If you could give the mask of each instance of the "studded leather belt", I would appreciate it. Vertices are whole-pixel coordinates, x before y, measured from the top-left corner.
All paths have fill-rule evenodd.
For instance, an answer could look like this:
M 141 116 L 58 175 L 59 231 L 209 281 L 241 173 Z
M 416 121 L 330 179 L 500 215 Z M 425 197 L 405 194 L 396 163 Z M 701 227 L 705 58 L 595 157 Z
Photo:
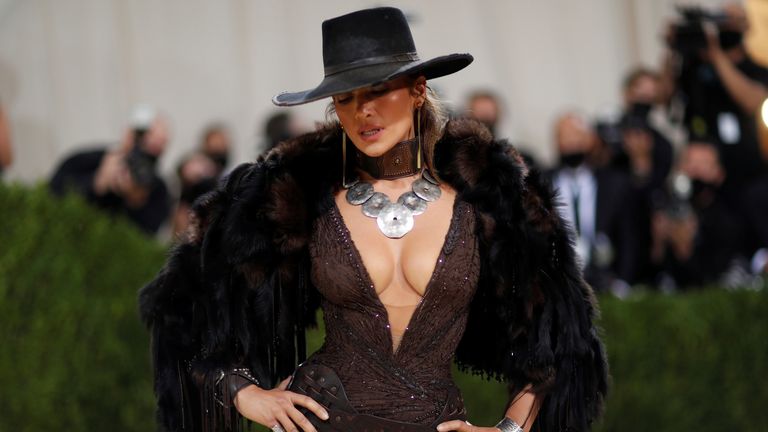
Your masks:
M 339 377 L 332 368 L 319 364 L 310 364 L 304 363 L 297 367 L 288 386 L 288 390 L 300 394 L 308 395 L 326 408 L 329 414 L 329 419 L 324 421 L 320 419 L 307 409 L 298 405 L 297 407 L 315 427 L 320 432 L 434 432 L 439 424 L 447 421 L 457 419 L 466 420 L 466 412 L 458 390 L 454 388 L 450 390 L 447 401 L 440 416 L 429 425 L 411 423 L 388 419 L 367 414 L 358 413 L 350 404 Z

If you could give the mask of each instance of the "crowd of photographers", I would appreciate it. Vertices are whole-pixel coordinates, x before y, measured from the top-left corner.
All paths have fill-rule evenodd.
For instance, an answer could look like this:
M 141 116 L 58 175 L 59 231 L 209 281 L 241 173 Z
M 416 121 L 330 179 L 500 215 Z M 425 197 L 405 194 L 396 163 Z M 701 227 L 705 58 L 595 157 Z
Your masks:
M 699 9 L 681 9 L 681 20 L 671 25 L 667 34 L 668 56 L 658 71 L 640 68 L 628 73 L 623 86 L 624 110 L 618 121 L 593 121 L 576 112 L 566 113 L 556 120 L 554 134 L 559 163 L 548 175 L 560 193 L 562 213 L 574 228 L 575 242 L 589 281 L 599 290 L 623 296 L 631 292 L 631 286 L 642 284 L 669 292 L 710 285 L 730 287 L 758 286 L 768 270 L 768 148 L 765 119 L 759 114 L 768 96 L 768 69 L 752 60 L 742 41 L 748 24 L 742 7 L 730 6 L 713 14 Z
M 623 83 L 623 111 L 619 118 L 593 120 L 578 112 L 564 112 L 553 124 L 553 139 L 559 161 L 553 168 L 542 170 L 558 191 L 561 203 L 560 210 L 573 229 L 575 245 L 587 278 L 596 289 L 622 297 L 630 293 L 636 285 L 645 285 L 668 292 L 708 285 L 731 287 L 756 286 L 768 270 L 768 143 L 761 144 L 759 110 L 768 96 L 768 70 L 751 59 L 742 42 L 747 26 L 743 10 L 736 6 L 712 14 L 699 9 L 682 10 L 681 19 L 670 26 L 667 36 L 668 56 L 659 70 L 640 68 L 630 71 Z M 216 123 L 203 130 L 199 145 L 177 164 L 175 183 L 170 189 L 155 168 L 169 141 L 168 119 L 147 107 L 138 107 L 121 143 L 76 152 L 61 162 L 50 180 L 50 189 L 58 195 L 73 189 L 104 210 L 125 215 L 151 236 L 165 228 L 167 239 L 185 230 L 192 201 L 214 187 L 228 167 L 232 144 L 227 127 Z M 485 123 L 494 135 L 500 114 L 500 101 L 491 91 L 472 94 L 460 115 L 472 116 Z M 285 111 L 266 120 L 260 152 L 305 130 Z M 526 162 L 536 167 L 535 160 L 523 152 Z
M 53 193 L 60 196 L 72 191 L 83 196 L 91 203 L 111 213 L 124 215 L 135 222 L 141 229 L 150 234 L 155 234 L 167 220 L 171 205 L 171 198 L 165 182 L 157 173 L 156 163 L 166 149 L 169 137 L 168 122 L 163 116 L 155 116 L 150 108 L 139 108 L 136 113 L 133 126 L 127 129 L 121 142 L 117 145 L 108 145 L 89 148 L 70 155 L 60 163 L 50 180 L 50 188 Z
M 49 182 L 50 189 L 55 195 L 62 196 L 72 191 L 84 197 L 92 204 L 112 214 L 125 216 L 149 235 L 174 238 L 185 230 L 194 200 L 214 188 L 229 167 L 232 145 L 230 132 L 224 124 L 212 123 L 202 131 L 198 145 L 178 162 L 170 188 L 158 169 L 157 163 L 167 147 L 170 137 L 168 119 L 150 106 L 139 106 L 134 110 L 133 117 L 120 142 L 88 147 L 68 155 L 58 165 Z M 264 130 L 266 141 L 258 150 L 265 151 L 278 142 L 296 135 L 304 131 L 299 123 L 283 112 L 274 115 L 267 120 Z

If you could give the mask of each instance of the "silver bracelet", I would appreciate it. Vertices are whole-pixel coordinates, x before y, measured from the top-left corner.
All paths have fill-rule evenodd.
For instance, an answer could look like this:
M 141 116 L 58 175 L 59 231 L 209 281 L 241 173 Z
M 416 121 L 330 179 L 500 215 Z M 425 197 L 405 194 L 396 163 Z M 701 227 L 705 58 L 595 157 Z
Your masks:
M 522 432 L 525 430 L 520 426 L 513 420 L 507 417 L 506 417 L 494 426 L 502 432 Z

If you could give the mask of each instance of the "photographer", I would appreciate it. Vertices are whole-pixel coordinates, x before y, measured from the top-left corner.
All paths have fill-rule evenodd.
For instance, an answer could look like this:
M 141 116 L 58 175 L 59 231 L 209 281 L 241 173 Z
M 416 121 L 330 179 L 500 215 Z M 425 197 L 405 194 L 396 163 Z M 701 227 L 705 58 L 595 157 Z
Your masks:
M 149 234 L 155 234 L 169 216 L 170 206 L 170 199 L 166 185 L 156 172 L 156 162 L 163 152 L 168 140 L 167 122 L 161 117 L 156 116 L 151 110 L 140 109 L 135 113 L 132 127 L 127 131 L 124 140 L 118 148 L 113 150 L 102 148 L 78 152 L 65 159 L 56 170 L 50 181 L 49 187 L 53 193 L 60 196 L 71 190 L 83 196 L 91 203 L 111 213 L 124 215 L 135 222 L 142 230 Z
M 214 162 L 216 166 L 215 173 L 216 178 L 223 175 L 229 163 L 232 144 L 230 131 L 224 124 L 218 123 L 213 123 L 206 127 L 202 134 L 200 145 L 200 152 Z
M 651 122 L 650 115 L 652 110 L 660 100 L 659 79 L 656 73 L 650 70 L 642 68 L 637 68 L 629 73 L 625 80 L 623 89 L 625 110 L 619 124 L 621 132 L 621 147 L 614 157 L 614 166 L 632 175 L 634 186 L 644 194 L 650 196 L 665 188 L 666 180 L 672 167 L 673 153 L 672 145 L 665 137 Z
M 178 165 L 176 170 L 180 186 L 180 193 L 177 205 L 173 215 L 173 233 L 175 238 L 186 231 L 189 223 L 192 205 L 197 198 L 214 189 L 217 185 L 220 174 L 220 164 L 205 153 L 201 152 L 196 152 L 183 158 Z
M 684 123 L 693 136 L 713 136 L 728 176 L 723 189 L 731 203 L 739 204 L 743 188 L 766 172 L 766 166 L 760 154 L 756 133 L 755 115 L 764 99 L 768 82 L 768 69 L 755 63 L 750 57 L 743 43 L 744 34 L 749 27 L 743 7 L 735 3 L 724 8 L 721 13 L 712 14 L 699 9 L 681 9 L 684 20 L 672 27 L 668 37 L 668 42 L 676 55 L 676 62 L 668 62 L 670 66 L 677 62 L 676 84 L 678 95 L 685 107 Z
M 657 281 L 662 289 L 673 290 L 683 287 L 701 286 L 715 283 L 728 287 L 738 286 L 744 281 L 733 278 L 746 272 L 745 258 L 742 254 L 744 238 L 742 222 L 722 196 L 722 187 L 727 177 L 721 163 L 717 147 L 705 139 L 697 139 L 686 146 L 680 161 L 680 171 L 690 182 L 690 186 L 678 191 L 665 208 L 655 211 L 653 218 L 653 234 L 652 261 L 656 266 Z

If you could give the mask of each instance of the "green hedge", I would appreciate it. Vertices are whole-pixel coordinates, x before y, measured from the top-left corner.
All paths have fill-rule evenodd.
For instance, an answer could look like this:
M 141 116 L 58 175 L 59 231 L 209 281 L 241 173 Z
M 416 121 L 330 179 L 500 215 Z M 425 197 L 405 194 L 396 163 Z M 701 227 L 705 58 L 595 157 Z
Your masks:
M 164 248 L 150 241 L 126 221 L 114 221 L 84 204 L 76 196 L 54 201 L 42 185 L 30 190 L 20 186 L 0 187 L 0 213 L 5 216 L 0 235 L 0 336 L 4 346 L 0 356 L 0 431 L 153 431 L 153 402 L 146 330 L 139 323 L 136 302 L 137 289 L 155 273 L 164 256 Z
M 603 430 L 641 431 L 646 429 L 688 431 L 768 431 L 768 291 L 764 286 L 761 292 L 745 291 L 729 292 L 718 288 L 677 296 L 652 295 L 629 301 L 603 297 L 601 303 L 613 383 Z
M 156 273 L 165 258 L 165 249 L 143 235 L 126 221 L 109 219 L 72 196 L 59 201 L 49 197 L 44 187 L 0 186 L 0 210 L 7 220 L 0 232 L 0 380 L 0 431 L 153 431 L 153 404 L 147 333 L 139 323 L 136 302 L 137 289 Z M 610 431 L 680 430 L 717 431 L 727 430 L 768 431 L 768 316 L 768 290 L 730 292 L 714 289 L 679 296 L 647 295 L 623 301 L 612 298 L 601 298 L 602 320 L 611 365 L 612 387 L 604 420 L 596 429 Z M 506 398 L 504 385 L 455 372 L 455 377 L 464 394 L 471 423 L 489 426 L 499 420 Z M 322 344 L 322 329 L 309 333 L 309 352 Z

